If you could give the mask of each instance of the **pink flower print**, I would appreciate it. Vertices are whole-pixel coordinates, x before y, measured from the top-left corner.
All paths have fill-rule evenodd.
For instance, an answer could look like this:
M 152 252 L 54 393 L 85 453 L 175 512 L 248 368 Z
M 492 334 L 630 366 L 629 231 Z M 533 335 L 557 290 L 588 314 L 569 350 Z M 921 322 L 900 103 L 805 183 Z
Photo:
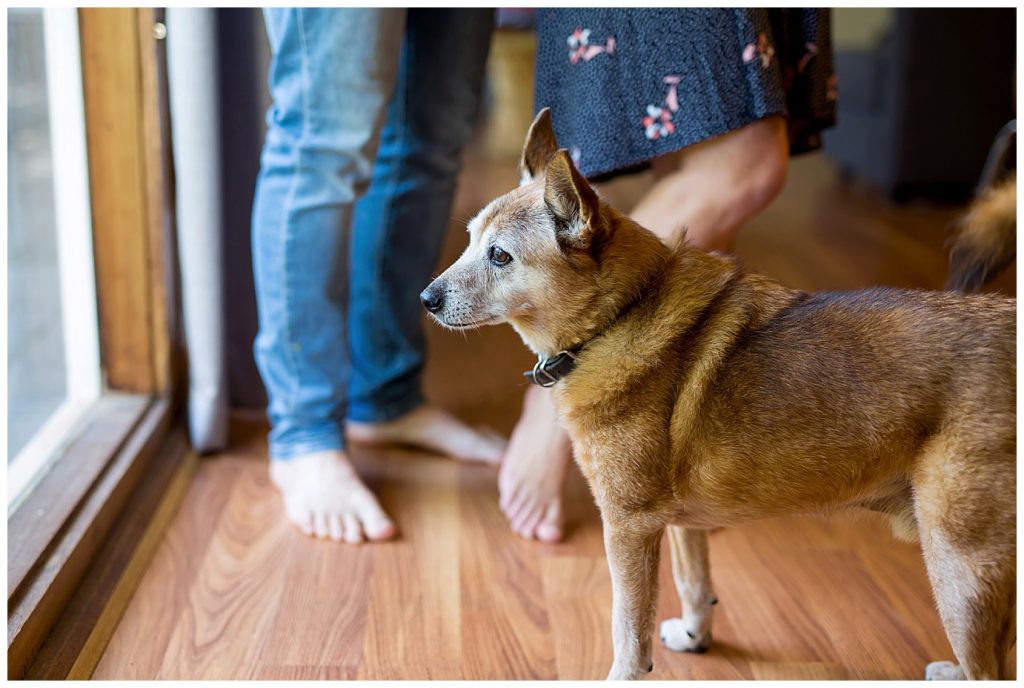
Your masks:
M 744 63 L 749 63 L 758 57 L 760 57 L 762 68 L 766 69 L 770 64 L 775 52 L 774 47 L 768 43 L 765 33 L 761 32 L 758 37 L 756 45 L 753 43 L 747 45 L 742 54 Z
M 582 29 L 581 27 L 577 27 L 573 33 L 568 37 L 567 42 L 571 50 L 575 50 L 581 47 L 586 47 L 589 43 L 589 38 L 591 31 L 588 29 Z
M 647 116 L 642 119 L 646 137 L 651 140 L 657 140 L 672 134 L 676 130 L 672 121 L 672 114 L 667 107 L 663 108 L 652 105 L 647 105 Z
M 818 49 L 815 43 L 809 42 L 805 44 L 806 52 L 799 62 L 798 69 L 798 73 L 803 73 L 807 65 L 812 58 L 818 54 Z
M 663 82 L 669 85 L 670 87 L 666 95 L 665 103 L 667 108 L 673 113 L 677 112 L 679 109 L 678 99 L 676 86 L 681 81 L 681 77 L 676 75 L 672 75 L 664 77 Z
M 672 134 L 676 130 L 673 121 L 673 116 L 679 109 L 677 86 L 680 82 L 682 77 L 677 75 L 668 75 L 663 78 L 663 83 L 668 84 L 669 88 L 662 107 L 647 105 L 647 116 L 642 119 L 646 137 L 651 140 L 656 140 Z
M 614 54 L 616 46 L 616 42 L 614 36 L 608 36 L 605 45 L 591 45 L 589 41 L 591 30 L 577 27 L 573 33 L 567 39 L 567 43 L 570 49 L 569 54 L 569 59 L 571 64 L 575 64 L 581 59 L 585 61 L 589 61 L 601 53 Z

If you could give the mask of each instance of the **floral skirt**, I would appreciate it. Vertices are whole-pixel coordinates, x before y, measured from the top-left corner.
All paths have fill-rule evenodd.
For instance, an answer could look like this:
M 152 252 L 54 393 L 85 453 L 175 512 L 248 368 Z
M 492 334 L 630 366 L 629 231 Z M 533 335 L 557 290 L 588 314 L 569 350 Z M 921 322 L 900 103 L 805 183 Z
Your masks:
M 833 73 L 829 9 L 542 9 L 537 12 L 538 42 L 535 101 L 536 108 L 551 107 L 558 144 L 568 149 L 581 172 L 588 177 L 606 177 L 644 167 L 649 160 L 776 114 L 787 116 L 792 154 L 819 148 L 821 131 L 835 122 L 836 79 Z

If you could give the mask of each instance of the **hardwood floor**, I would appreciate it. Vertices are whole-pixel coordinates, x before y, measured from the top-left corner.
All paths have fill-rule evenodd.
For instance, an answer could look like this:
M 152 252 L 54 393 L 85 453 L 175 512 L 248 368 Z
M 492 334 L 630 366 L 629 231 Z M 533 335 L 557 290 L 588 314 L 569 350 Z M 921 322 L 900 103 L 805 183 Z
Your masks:
M 570 529 L 564 545 L 525 542 L 512 534 L 497 506 L 496 471 L 402 450 L 354 449 L 355 461 L 402 531 L 395 542 L 357 547 L 313 541 L 287 525 L 276 493 L 267 478 L 263 425 L 238 422 L 231 451 L 203 461 L 180 510 L 96 670 L 95 679 L 187 679 L 456 679 L 603 678 L 610 665 L 610 588 L 596 509 L 578 472 L 571 473 L 567 499 Z M 655 643 L 653 679 L 799 679 L 922 678 L 926 662 L 953 657 L 936 614 L 917 545 L 896 542 L 882 523 L 868 515 L 857 519 L 786 518 L 711 534 L 712 576 L 719 596 L 712 649 L 704 655 L 674 654 Z M 843 185 L 824 158 L 809 156 L 795 161 L 784 195 L 742 233 L 738 250 L 748 266 L 802 289 L 845 289 L 883 284 L 940 288 L 945 277 L 945 233 L 958 208 L 893 207 L 864 189 Z M 510 431 L 526 385 L 520 375 L 532 359 L 507 326 L 458 335 L 429 326 L 430 355 L 425 384 L 429 397 L 466 419 Z M 464 219 L 517 180 L 513 162 L 469 161 L 441 263 L 451 262 L 465 244 Z M 620 180 L 603 192 L 627 209 L 647 182 L 640 176 Z M 666 555 L 662 560 L 659 620 L 679 613 Z M 1012 269 L 994 288 L 1013 293 L 1015 276 Z

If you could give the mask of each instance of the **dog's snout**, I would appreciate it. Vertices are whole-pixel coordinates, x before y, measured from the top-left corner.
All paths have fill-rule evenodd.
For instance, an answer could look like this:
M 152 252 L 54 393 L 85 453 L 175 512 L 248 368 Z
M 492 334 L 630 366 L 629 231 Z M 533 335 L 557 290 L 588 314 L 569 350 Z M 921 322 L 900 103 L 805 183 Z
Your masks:
M 439 288 L 432 284 L 422 291 L 420 295 L 420 300 L 424 307 L 431 313 L 435 314 L 444 308 L 445 295 L 444 290 Z

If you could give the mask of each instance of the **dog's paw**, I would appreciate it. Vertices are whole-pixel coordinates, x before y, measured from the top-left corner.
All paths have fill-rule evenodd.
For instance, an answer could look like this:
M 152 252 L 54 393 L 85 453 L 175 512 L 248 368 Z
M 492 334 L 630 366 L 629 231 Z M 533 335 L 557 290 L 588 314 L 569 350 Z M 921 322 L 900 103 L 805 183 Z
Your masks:
M 965 680 L 965 675 L 961 667 L 949 661 L 939 661 L 927 664 L 925 675 L 925 680 Z
M 710 630 L 703 632 L 693 629 L 689 629 L 685 620 L 681 618 L 672 618 L 664 620 L 660 627 L 660 638 L 663 645 L 670 650 L 677 652 L 685 652 L 702 653 L 708 650 L 712 640 Z
M 629 681 L 643 679 L 653 669 L 653 665 L 649 665 L 651 669 L 644 671 L 636 670 L 613 666 L 609 674 L 606 679 L 608 681 Z

